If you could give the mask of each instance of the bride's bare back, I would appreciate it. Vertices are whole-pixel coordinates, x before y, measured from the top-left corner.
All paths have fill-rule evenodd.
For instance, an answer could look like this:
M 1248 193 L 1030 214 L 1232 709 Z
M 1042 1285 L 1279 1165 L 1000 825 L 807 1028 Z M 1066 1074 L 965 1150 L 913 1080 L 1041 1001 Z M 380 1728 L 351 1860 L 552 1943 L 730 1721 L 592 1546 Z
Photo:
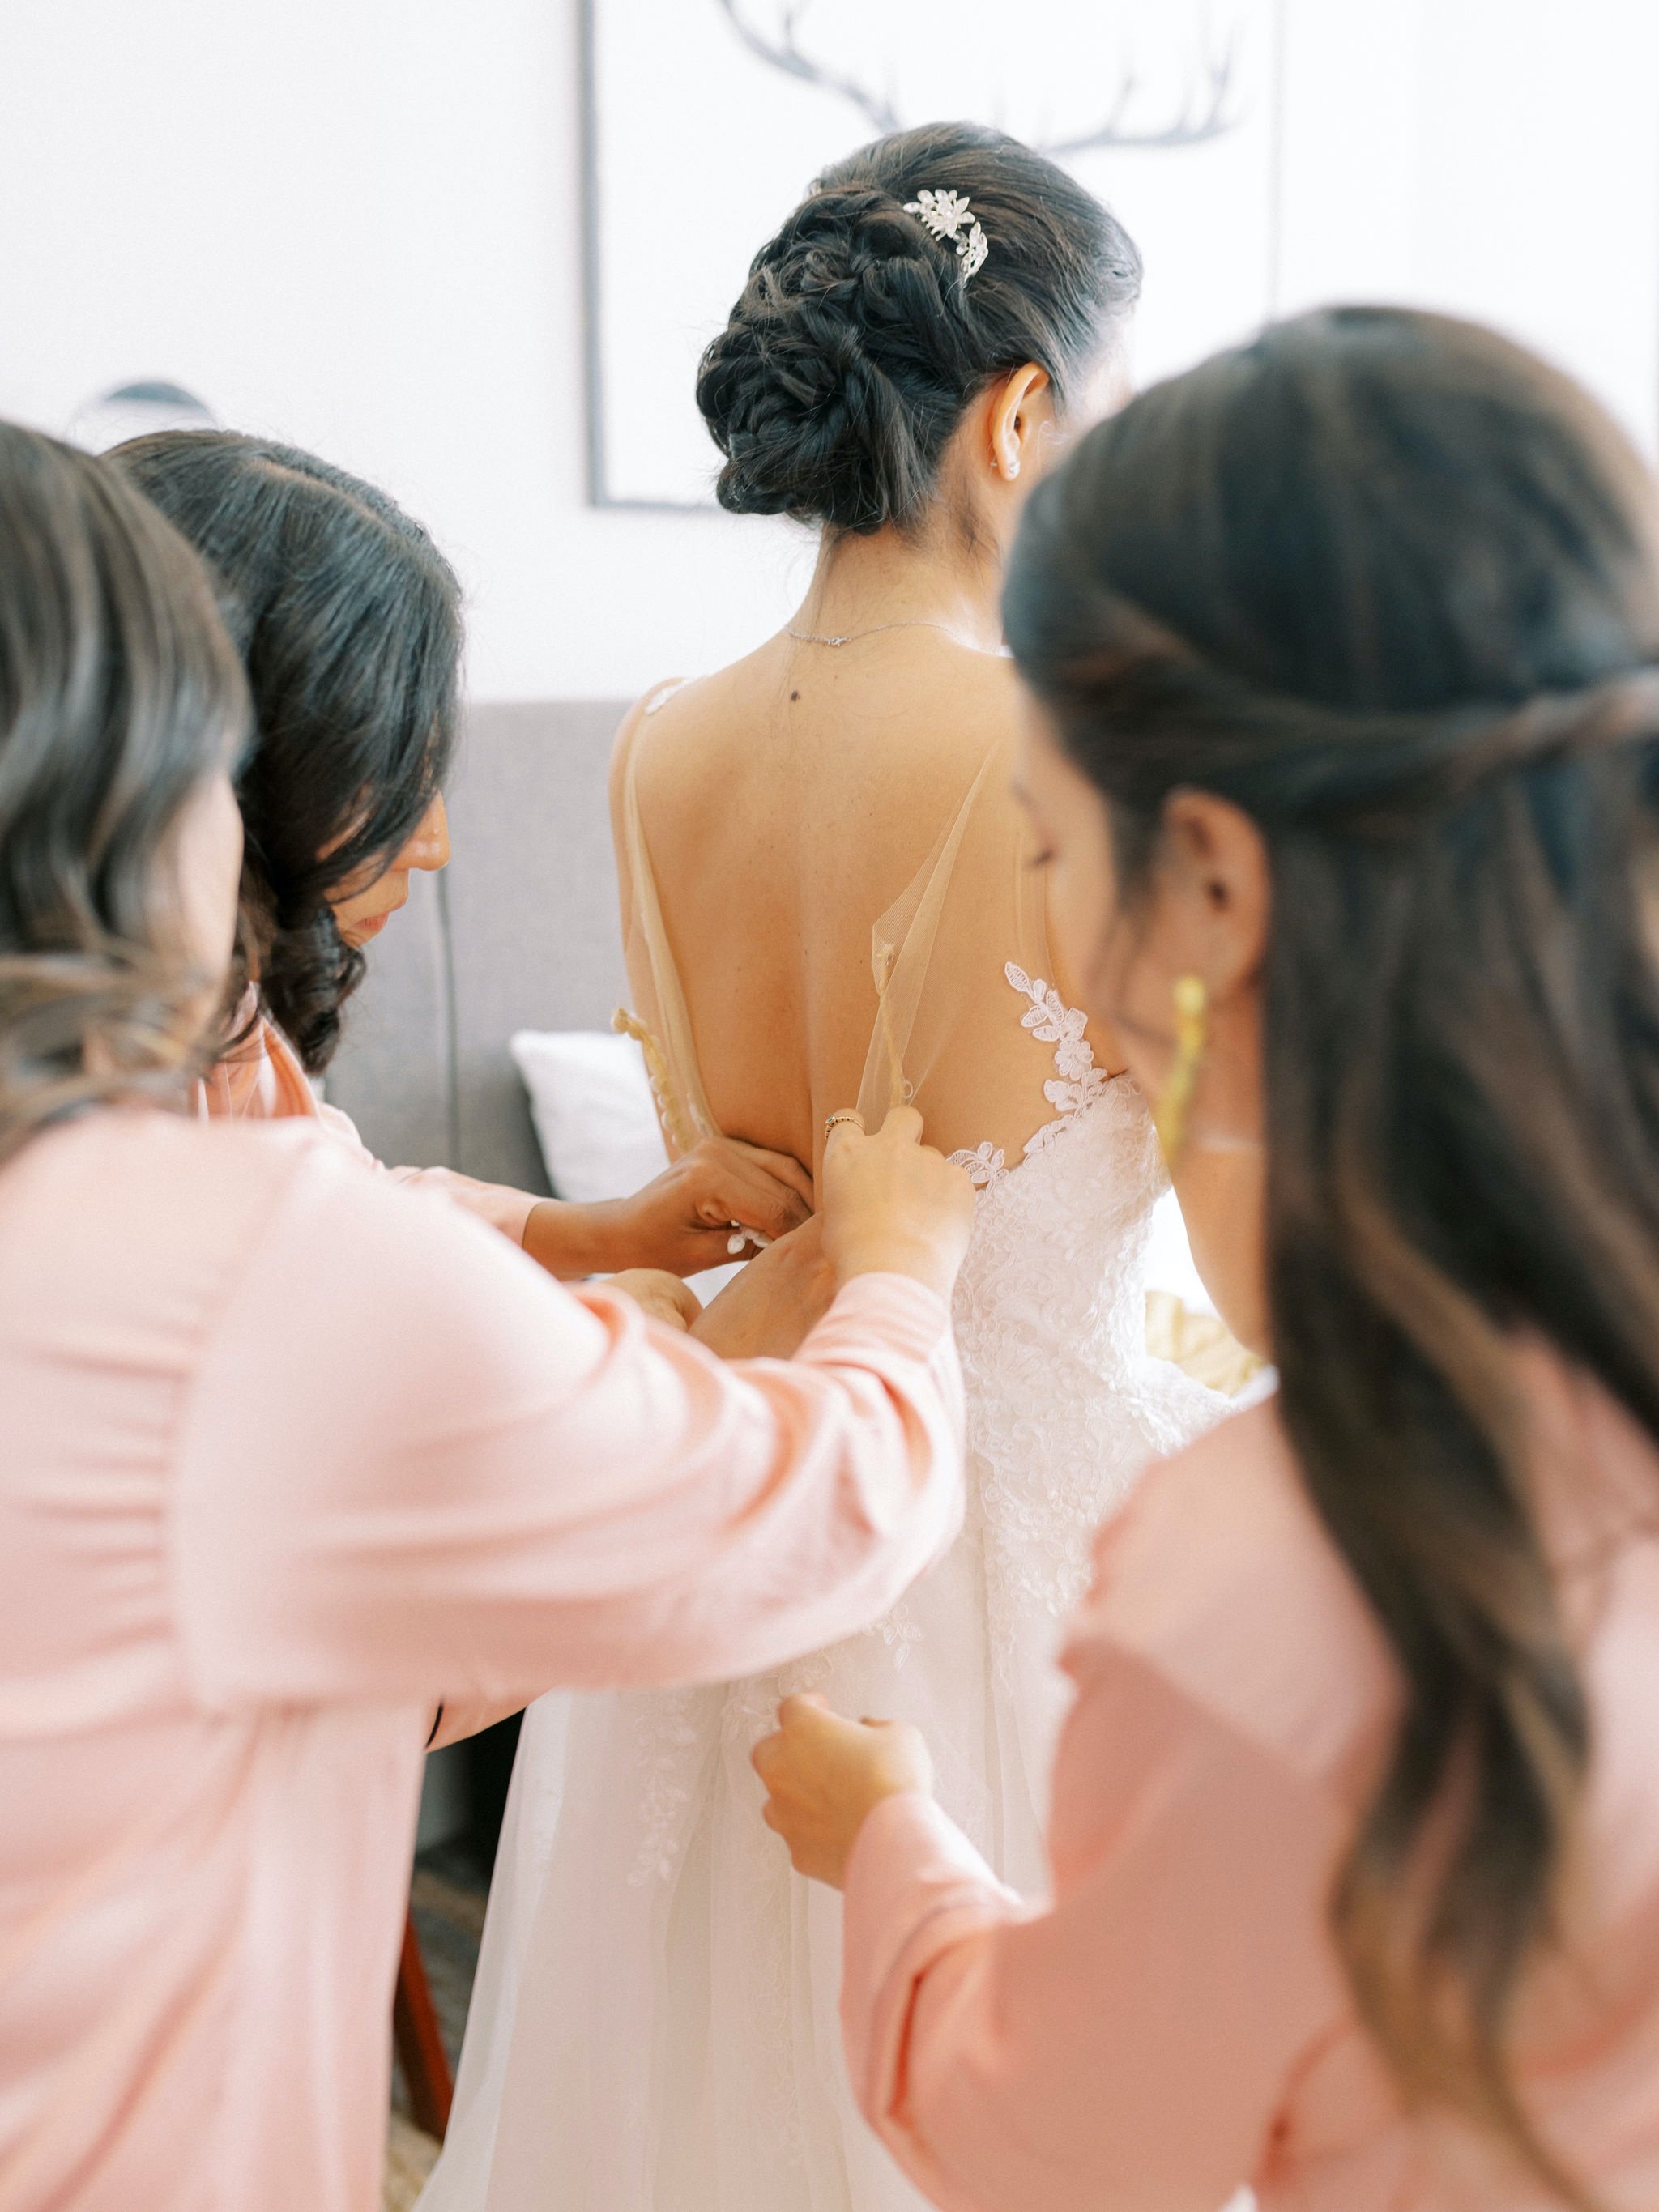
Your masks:
M 1011 665 L 930 628 L 913 626 L 832 648 L 779 637 L 720 673 L 648 696 L 619 734 L 612 791 L 630 980 L 643 1020 L 663 1047 L 669 1089 L 696 1122 L 700 1102 L 716 1130 L 817 1163 L 826 1114 L 860 1101 L 880 1112 L 889 1089 L 882 1007 L 872 965 L 872 930 L 888 916 L 891 1040 L 926 1118 L 928 1139 L 947 1152 L 992 1144 L 1016 1163 L 1024 1141 L 1052 1119 L 1053 1057 L 1021 1027 L 1034 1003 L 1004 973 L 1011 962 L 1035 984 L 1051 979 L 1027 832 L 1010 787 L 1017 697 Z M 669 1005 L 678 988 L 684 1022 Z

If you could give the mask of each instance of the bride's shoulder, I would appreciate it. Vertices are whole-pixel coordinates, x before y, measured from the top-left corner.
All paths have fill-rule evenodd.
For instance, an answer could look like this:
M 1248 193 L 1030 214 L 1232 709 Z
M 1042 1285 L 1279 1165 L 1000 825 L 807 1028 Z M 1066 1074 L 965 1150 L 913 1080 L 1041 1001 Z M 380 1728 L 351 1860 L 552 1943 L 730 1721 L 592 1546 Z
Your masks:
M 737 669 L 725 668 L 706 674 L 666 679 L 652 686 L 635 702 L 620 726 L 613 745 L 609 781 L 613 823 L 623 821 L 632 791 L 649 815 L 659 815 L 665 806 L 674 820 L 692 820 L 733 770 L 733 747 L 741 751 L 741 737 L 750 718 Z
M 616 743 L 617 752 L 623 752 L 647 720 L 654 716 L 680 694 L 694 684 L 696 679 L 682 675 L 659 680 L 648 688 L 629 708 L 618 729 Z
M 615 750 L 618 758 L 630 750 L 636 739 L 643 744 L 646 732 L 677 730 L 698 719 L 701 710 L 719 705 L 722 697 L 730 691 L 740 668 L 724 669 L 701 675 L 669 677 L 653 684 L 630 707 L 618 730 Z
M 681 700 L 688 692 L 695 692 L 706 679 L 682 676 L 659 680 L 642 694 L 628 710 L 617 729 L 612 749 L 611 772 L 613 797 L 626 769 L 647 741 L 647 732 L 651 730 L 660 713 Z

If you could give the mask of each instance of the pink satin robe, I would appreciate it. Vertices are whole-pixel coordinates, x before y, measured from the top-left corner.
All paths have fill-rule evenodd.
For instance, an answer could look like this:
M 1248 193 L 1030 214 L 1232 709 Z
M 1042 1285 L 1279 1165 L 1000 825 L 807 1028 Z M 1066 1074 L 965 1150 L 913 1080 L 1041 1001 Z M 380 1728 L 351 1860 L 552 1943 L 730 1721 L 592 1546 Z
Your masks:
M 343 1111 L 324 1102 L 313 1088 L 294 1048 L 274 1023 L 259 1015 L 251 991 L 234 1016 L 234 1030 L 246 1032 L 208 1073 L 197 1089 L 197 1110 L 203 1117 L 252 1120 L 303 1117 L 315 1120 L 364 1164 L 405 1185 L 437 1191 L 521 1244 L 535 1197 L 514 1188 L 481 1182 L 444 1168 L 385 1168 L 363 1144 L 356 1126 Z
M 1098 1546 L 1097 1586 L 1075 1621 L 1065 1661 L 1078 1692 L 1054 1778 L 1051 1902 L 1028 1904 L 1005 1890 L 930 1800 L 890 1798 L 860 1832 L 848 1870 L 843 2021 L 851 2075 L 864 2110 L 922 2191 L 951 2212 L 1213 2212 L 1241 2183 L 1254 2183 L 1262 2212 L 1517 2212 L 1554 2202 L 1444 2116 L 1407 2117 L 1356 2017 L 1326 1921 L 1326 1901 L 1399 1710 L 1396 1675 L 1370 1613 L 1305 1500 L 1272 1403 L 1237 1415 L 1149 1477 Z M 1588 1821 L 1587 1883 L 1569 1930 L 1570 1960 L 1537 1970 L 1520 2020 L 1521 2085 L 1537 2125 L 1610 2212 L 1659 2206 L 1659 1454 L 1626 1417 L 1544 1354 L 1528 1355 L 1540 1427 L 1559 1479 L 1547 1514 L 1592 1704 L 1595 1745 Z
M 440 1696 L 507 1705 L 554 1684 L 665 1684 L 763 1669 L 878 1618 L 948 1542 L 960 1517 L 961 1386 L 943 1303 L 909 1279 L 867 1276 L 845 1290 L 795 1361 L 729 1367 L 604 1290 L 575 1296 L 455 1206 L 392 1187 L 305 1121 L 252 1127 L 137 1111 L 97 1113 L 38 1137 L 0 1172 L 0 2205 L 31 2212 L 374 2212 L 389 2092 L 389 2014 L 427 1729 Z

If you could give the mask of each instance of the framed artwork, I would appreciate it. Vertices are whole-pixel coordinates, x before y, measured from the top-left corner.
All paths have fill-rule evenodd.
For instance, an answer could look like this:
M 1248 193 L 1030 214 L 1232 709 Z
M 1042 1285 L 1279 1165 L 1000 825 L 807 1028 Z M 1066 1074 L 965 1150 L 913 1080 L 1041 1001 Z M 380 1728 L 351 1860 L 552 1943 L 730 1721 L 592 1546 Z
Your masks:
M 692 396 L 699 355 L 724 322 L 755 252 L 823 167 L 876 136 L 927 121 L 967 116 L 1000 127 L 1052 154 L 1112 206 L 1142 249 L 1147 272 L 1134 363 L 1142 380 L 1171 371 L 1251 331 L 1266 315 L 1273 289 L 1279 0 L 1024 0 L 1017 12 L 984 0 L 582 0 L 589 487 L 595 505 L 681 509 L 708 506 L 718 462 Z

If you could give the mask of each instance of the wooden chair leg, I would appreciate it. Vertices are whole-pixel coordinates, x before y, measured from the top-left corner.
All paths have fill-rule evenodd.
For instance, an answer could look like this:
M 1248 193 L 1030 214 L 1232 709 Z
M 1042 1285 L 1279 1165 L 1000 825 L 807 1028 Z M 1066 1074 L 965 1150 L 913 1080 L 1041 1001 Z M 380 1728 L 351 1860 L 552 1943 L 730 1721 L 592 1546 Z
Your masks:
M 394 2045 L 408 2089 L 412 2117 L 419 2128 L 441 2142 L 447 2132 L 453 2098 L 453 2081 L 411 1911 L 406 1921 L 392 2009 Z

